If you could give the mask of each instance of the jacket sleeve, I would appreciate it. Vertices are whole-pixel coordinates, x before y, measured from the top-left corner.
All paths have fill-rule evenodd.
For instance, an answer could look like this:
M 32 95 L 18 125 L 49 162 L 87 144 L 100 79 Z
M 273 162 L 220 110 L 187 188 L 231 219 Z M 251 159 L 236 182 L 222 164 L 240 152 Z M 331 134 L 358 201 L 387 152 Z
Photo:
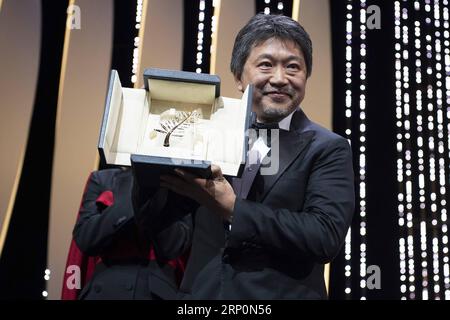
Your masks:
M 77 245 L 83 253 L 92 256 L 102 255 L 108 248 L 116 237 L 134 222 L 133 210 L 131 202 L 131 189 L 129 184 L 125 184 L 118 183 L 117 186 L 108 185 L 107 180 L 109 181 L 113 179 L 104 179 L 106 175 L 113 174 L 113 171 L 96 171 L 91 174 L 85 191 L 82 198 L 82 202 L 79 217 L 73 231 L 73 237 Z M 112 192 L 114 198 L 112 204 L 103 209 L 98 205 L 97 200 L 105 192 Z
M 228 246 L 233 249 L 242 249 L 247 246 L 263 248 L 269 252 L 285 255 L 303 260 L 315 261 L 321 263 L 326 263 L 332 260 L 338 253 L 351 223 L 354 207 L 354 177 L 352 165 L 351 148 L 344 138 L 328 142 L 321 150 L 312 167 L 306 187 L 304 207 L 301 212 L 295 212 L 285 209 L 273 209 L 263 204 L 237 198 L 235 205 L 233 222 L 229 238 Z
M 192 215 L 188 214 L 156 234 L 153 238 L 153 243 L 156 255 L 159 259 L 166 260 L 172 260 L 177 258 L 188 252 L 191 246 L 192 242 L 193 225 L 192 222 Z
M 193 228 L 192 215 L 199 206 L 196 202 L 172 192 L 165 188 L 142 189 L 135 181 L 133 188 L 133 204 L 136 222 L 143 233 L 152 243 L 155 249 L 155 253 L 159 259 L 173 259 L 185 253 L 191 246 Z

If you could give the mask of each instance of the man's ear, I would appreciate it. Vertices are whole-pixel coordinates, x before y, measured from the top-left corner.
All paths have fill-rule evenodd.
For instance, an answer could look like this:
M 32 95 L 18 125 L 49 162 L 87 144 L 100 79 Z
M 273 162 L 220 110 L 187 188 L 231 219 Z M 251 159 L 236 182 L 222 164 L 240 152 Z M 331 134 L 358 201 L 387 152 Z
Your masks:
M 242 82 L 235 74 L 234 79 L 238 89 L 240 92 L 244 92 L 244 90 Z

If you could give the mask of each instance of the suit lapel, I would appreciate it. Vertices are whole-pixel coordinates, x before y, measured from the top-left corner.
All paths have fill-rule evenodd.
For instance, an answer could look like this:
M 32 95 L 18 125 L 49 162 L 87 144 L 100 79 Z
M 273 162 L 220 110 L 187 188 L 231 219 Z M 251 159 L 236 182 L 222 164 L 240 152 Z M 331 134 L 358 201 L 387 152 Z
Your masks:
M 261 197 L 261 201 L 263 201 L 274 185 L 279 179 L 294 160 L 298 158 L 300 155 L 310 143 L 314 133 L 309 127 L 311 123 L 301 109 L 298 109 L 294 114 L 291 121 L 290 131 L 280 130 L 279 135 L 279 157 L 278 155 L 279 166 L 278 171 L 272 175 L 263 175 L 264 187 Z

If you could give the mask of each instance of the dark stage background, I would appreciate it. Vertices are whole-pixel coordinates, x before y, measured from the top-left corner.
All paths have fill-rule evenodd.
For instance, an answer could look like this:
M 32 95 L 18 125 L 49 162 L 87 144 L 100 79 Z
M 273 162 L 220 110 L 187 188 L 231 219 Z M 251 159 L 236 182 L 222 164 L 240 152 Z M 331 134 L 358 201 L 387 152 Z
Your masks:
M 329 6 L 332 55 L 332 129 L 349 140 L 353 149 L 357 204 L 351 229 L 341 252 L 331 266 L 329 289 L 330 299 L 450 299 L 448 236 L 447 221 L 450 180 L 450 106 L 450 78 L 449 5 L 447 0 L 395 1 L 333 0 L 325 3 Z M 5 237 L 0 260 L 0 299 L 45 299 L 47 295 L 50 208 L 55 154 L 55 135 L 58 125 L 58 105 L 68 6 L 79 2 L 41 0 L 41 45 L 36 89 L 23 160 L 9 222 L 2 221 Z M 209 73 L 212 59 L 211 51 L 214 15 L 218 5 L 211 0 L 183 0 L 179 10 L 182 45 L 180 64 L 182 70 Z M 118 69 L 124 88 L 138 85 L 133 76 L 140 76 L 134 66 L 140 34 L 137 17 L 146 4 L 139 0 L 113 0 L 112 5 L 112 37 L 109 69 Z M 299 1 L 252 0 L 253 13 L 266 12 L 292 15 Z M 0 20 L 7 4 L 6 0 L 0 7 Z M 311 0 L 300 1 L 300 11 Z

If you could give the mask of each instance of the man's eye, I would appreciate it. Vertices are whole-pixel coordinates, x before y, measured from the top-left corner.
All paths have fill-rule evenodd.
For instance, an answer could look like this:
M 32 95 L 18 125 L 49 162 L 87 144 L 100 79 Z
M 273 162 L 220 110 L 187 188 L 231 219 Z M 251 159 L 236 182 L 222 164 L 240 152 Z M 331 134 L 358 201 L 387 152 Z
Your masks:
M 289 64 L 287 67 L 288 69 L 293 70 L 299 70 L 301 69 L 299 65 L 297 64 Z
M 269 68 L 273 65 L 269 62 L 262 62 L 257 66 L 264 68 Z

